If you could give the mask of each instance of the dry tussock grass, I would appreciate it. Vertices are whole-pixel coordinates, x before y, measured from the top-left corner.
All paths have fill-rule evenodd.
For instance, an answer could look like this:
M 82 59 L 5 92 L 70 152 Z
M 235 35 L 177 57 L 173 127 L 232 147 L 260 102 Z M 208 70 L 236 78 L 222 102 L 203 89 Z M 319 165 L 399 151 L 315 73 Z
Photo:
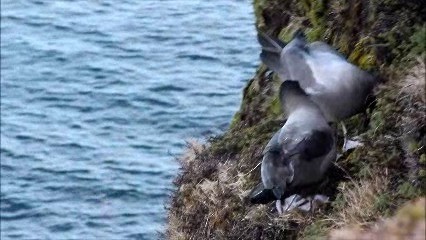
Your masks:
M 405 77 L 401 78 L 397 85 L 399 89 L 398 105 L 401 109 L 401 113 L 398 117 L 398 125 L 401 127 L 403 134 L 400 141 L 405 153 L 405 164 L 409 170 L 409 178 L 414 181 L 418 181 L 419 172 L 422 167 L 419 161 L 421 155 L 426 153 L 425 144 L 426 146 L 426 139 L 425 135 L 426 129 L 426 80 L 425 63 L 422 59 L 418 58 L 415 65 L 408 71 Z
M 188 141 L 187 139 L 186 149 L 182 155 L 182 156 L 179 157 L 179 161 L 183 166 L 183 167 L 188 165 L 192 163 L 197 157 L 200 153 L 206 149 L 206 146 L 194 139 L 189 139 Z
M 341 229 L 333 230 L 328 237 L 332 240 L 370 240 L 377 239 L 398 240 L 402 239 L 411 240 L 424 240 L 426 232 L 425 225 L 425 198 L 421 198 L 414 201 L 409 202 L 402 207 L 395 216 L 389 219 L 386 219 L 380 222 L 373 227 L 365 230 L 359 227 L 346 227 Z
M 409 102 L 414 103 L 419 101 L 425 104 L 426 100 L 425 89 L 426 88 L 425 84 L 426 84 L 425 78 L 426 74 L 425 69 L 425 63 L 423 59 L 419 58 L 415 59 L 416 64 L 408 71 L 406 76 L 400 80 L 398 85 L 401 87 L 401 94 L 410 98 L 415 98 Z
M 357 181 L 345 182 L 341 183 L 339 187 L 340 194 L 339 197 L 341 198 L 336 200 L 336 211 L 329 220 L 331 220 L 335 226 L 351 225 L 364 226 L 368 224 L 377 217 L 378 212 L 379 214 L 378 204 L 380 204 L 380 197 L 388 191 L 389 183 L 389 178 L 386 176 L 375 175 L 368 179 L 361 179 Z M 339 201 L 345 203 L 339 206 Z

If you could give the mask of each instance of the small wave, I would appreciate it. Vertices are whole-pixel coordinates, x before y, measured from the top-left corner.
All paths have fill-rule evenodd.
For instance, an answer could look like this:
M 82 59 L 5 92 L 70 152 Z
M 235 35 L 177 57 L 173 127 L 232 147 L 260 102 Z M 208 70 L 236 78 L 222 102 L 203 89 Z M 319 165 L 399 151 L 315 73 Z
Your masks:
M 92 221 L 88 221 L 84 223 L 86 224 L 85 225 L 90 228 L 105 228 L 109 227 L 109 225 L 104 223 Z
M 20 21 L 25 20 L 23 19 L 25 18 L 14 15 L 4 15 L 1 17 L 5 20 L 11 20 Z
M 68 26 L 55 24 L 52 24 L 52 27 L 56 30 L 64 31 L 69 32 L 75 32 L 73 28 Z
M 79 176 L 70 176 L 73 180 L 78 181 L 89 182 L 93 183 L 94 182 L 100 181 L 100 179 L 92 177 L 85 176 L 87 177 Z
M 99 122 L 106 123 L 109 125 L 102 126 L 101 128 L 105 130 L 111 130 L 112 128 L 111 124 L 109 123 L 113 123 L 119 125 L 126 125 L 129 123 L 129 119 L 127 119 L 124 117 L 104 117 L 100 119 L 93 119 L 85 120 L 85 122 L 90 123 L 95 123 Z
M 119 108 L 134 107 L 131 103 L 131 102 L 125 99 L 118 99 L 110 101 L 109 105 L 107 106 L 110 108 L 118 107 Z
M 119 167 L 115 167 L 107 166 L 106 169 L 107 169 L 124 173 L 134 175 L 139 175 L 144 174 L 152 176 L 157 176 L 162 174 L 162 171 L 150 169 L 150 170 L 131 169 L 130 169 Z
M 134 226 L 140 224 L 138 222 L 134 220 L 129 220 L 131 221 L 127 221 L 119 225 L 124 226 Z
M 187 90 L 186 88 L 173 85 L 165 85 L 163 86 L 148 88 L 149 91 L 158 92 L 183 92 Z
M 28 204 L 16 199 L 13 199 L 5 197 L 2 196 L 1 201 L 1 211 L 5 213 L 14 213 L 25 210 L 29 210 L 33 208 L 30 204 Z
M 116 199 L 120 199 L 137 200 L 143 199 L 143 194 L 138 191 L 134 189 L 121 189 L 109 188 L 111 189 L 107 189 L 104 191 L 106 198 Z
M 24 235 L 23 234 L 15 233 L 9 234 L 5 233 L 8 235 L 5 235 L 11 239 L 25 239 Z
M 44 218 L 52 215 L 52 214 L 37 212 L 29 212 L 14 214 L 8 214 L 4 212 L 3 211 L 1 218 L 2 221 L 12 221 L 24 219 L 35 219 Z
M 82 125 L 75 123 L 71 123 L 73 124 L 69 125 L 71 129 L 82 129 L 83 128 Z
M 83 199 L 91 201 L 95 200 L 97 200 L 92 197 L 99 196 L 100 192 L 101 185 L 87 184 L 76 183 L 74 184 L 79 184 L 82 186 L 76 185 L 72 186 L 56 185 L 51 185 L 45 186 L 42 188 L 48 192 L 53 192 L 55 195 L 60 194 L 64 194 L 67 196 L 67 200 L 72 200 L 74 201 L 78 199 L 79 200 Z M 58 200 L 59 199 L 55 199 L 53 200 L 49 200 L 46 202 L 54 202 L 63 201 L 62 199 Z
M 1 154 L 8 157 L 13 157 L 16 155 L 13 153 L 14 152 L 10 150 L 3 147 L 0 147 Z
M 37 97 L 31 100 L 33 101 L 37 101 L 52 102 L 72 102 L 76 100 L 72 98 L 68 98 L 64 97 L 65 96 L 61 94 L 60 96 L 59 94 L 56 96 L 45 96 Z
M 33 136 L 26 135 L 20 134 L 19 134 L 14 137 L 18 140 L 25 141 L 33 141 L 43 143 L 45 142 L 45 139 L 40 138 Z
M 161 35 L 145 35 L 144 37 L 145 39 L 149 39 L 161 42 L 169 41 L 170 40 L 174 40 L 174 38 L 172 37 Z
M 107 75 L 105 74 L 97 74 L 93 77 L 98 80 L 106 79 L 107 77 Z
M 142 102 L 150 104 L 150 105 L 154 105 L 168 107 L 174 107 L 175 105 L 176 104 L 172 103 L 158 99 L 153 98 L 141 97 L 137 97 L 133 100 L 137 102 Z
M 16 114 L 19 116 L 26 116 L 32 118 L 32 117 L 37 118 L 47 118 L 47 115 L 42 113 L 26 112 L 20 112 Z
M 187 54 L 183 55 L 178 55 L 177 58 L 182 59 L 198 60 L 209 61 L 220 61 L 220 59 L 216 58 L 216 57 L 204 55 L 190 54 Z
M 61 224 L 56 224 L 52 226 L 49 226 L 48 229 L 53 232 L 66 232 L 72 230 L 74 227 L 75 226 L 71 223 L 59 223 Z
M 30 2 L 34 3 L 32 4 L 39 5 L 46 5 L 46 3 L 42 1 L 34 0 Z
M 152 145 L 144 144 L 130 144 L 130 148 L 131 147 L 135 149 L 151 150 L 157 148 L 153 146 Z
M 7 165 L 3 163 L 0 165 L 1 169 L 1 170 L 6 171 L 14 171 L 15 169 L 15 168 L 9 165 Z
M 198 96 L 215 97 L 223 97 L 235 95 L 230 93 L 213 92 L 196 92 L 190 95 L 194 96 Z
M 140 214 L 132 213 L 124 213 L 120 215 L 127 218 L 131 217 L 129 218 L 134 217 L 138 217 L 139 215 Z
M 32 171 L 38 171 L 44 173 L 48 173 L 56 175 L 76 174 L 83 174 L 87 175 L 90 174 L 90 171 L 85 169 L 69 170 L 57 170 L 45 168 L 39 167 L 35 167 L 37 168 L 33 168 Z
M 29 159 L 37 161 L 42 161 L 42 159 L 36 157 L 31 155 L 23 154 L 17 154 L 13 151 L 3 148 L 1 148 L 1 153 L 5 155 L 4 156 L 8 157 L 12 159 L 20 159 L 18 160 L 25 159 Z
M 72 142 L 68 142 L 70 143 L 65 143 L 53 144 L 50 146 L 55 147 L 71 149 L 79 149 L 92 150 L 96 150 L 96 148 L 92 146 L 86 145 L 84 145 L 80 143 Z
M 140 240 L 149 239 L 148 236 L 148 235 L 141 233 L 138 233 L 134 234 L 130 234 L 126 236 L 126 239 L 131 239 Z
M 24 24 L 28 26 L 35 27 L 40 27 L 49 26 L 49 23 L 44 22 L 32 21 L 25 21 Z

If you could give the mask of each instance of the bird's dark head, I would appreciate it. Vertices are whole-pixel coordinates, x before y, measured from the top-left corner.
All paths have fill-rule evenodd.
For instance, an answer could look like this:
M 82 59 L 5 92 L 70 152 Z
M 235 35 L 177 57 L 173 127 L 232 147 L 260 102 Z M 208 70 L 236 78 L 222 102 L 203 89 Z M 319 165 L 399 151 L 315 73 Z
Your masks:
M 298 81 L 292 80 L 285 80 L 281 85 L 279 90 L 281 99 L 291 96 L 298 95 L 303 96 L 307 96 L 306 92 L 302 89 Z
M 263 184 L 265 189 L 270 189 L 273 193 L 277 201 L 283 197 L 288 183 L 292 182 L 294 172 L 291 163 L 285 159 L 283 159 L 283 154 L 279 151 L 269 151 L 265 153 L 262 161 L 261 170 L 261 175 Z
M 286 80 L 281 84 L 279 92 L 280 99 L 282 107 L 284 112 L 288 113 L 297 108 L 298 105 L 301 104 L 310 102 L 309 97 L 306 93 L 301 87 L 298 81 L 290 80 Z

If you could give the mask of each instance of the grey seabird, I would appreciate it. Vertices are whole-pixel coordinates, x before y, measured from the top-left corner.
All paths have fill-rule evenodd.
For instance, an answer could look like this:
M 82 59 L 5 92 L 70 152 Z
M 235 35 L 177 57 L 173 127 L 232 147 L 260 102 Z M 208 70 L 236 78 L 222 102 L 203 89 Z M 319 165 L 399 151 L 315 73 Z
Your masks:
M 292 41 L 286 44 L 279 40 L 269 36 L 261 32 L 258 35 L 258 40 L 262 47 L 262 51 L 260 55 L 262 61 L 283 80 L 294 79 L 298 81 L 301 87 L 320 108 L 329 122 L 337 122 L 354 115 L 365 109 L 367 101 L 367 97 L 372 94 L 373 89 L 377 81 L 372 75 L 350 63 L 339 53 L 329 45 L 323 42 L 319 42 L 308 43 L 305 38 L 302 32 L 298 31 L 295 35 Z
M 282 214 L 282 207 L 281 202 L 287 195 L 286 190 L 293 189 L 319 182 L 323 177 L 331 162 L 336 159 L 336 142 L 333 129 L 329 125 L 322 112 L 318 106 L 311 100 L 301 88 L 298 82 L 287 80 L 282 83 L 280 89 L 280 98 L 283 109 L 288 117 L 286 122 L 281 129 L 277 131 L 264 149 L 264 155 L 261 166 L 261 176 L 264 190 L 263 194 L 267 194 L 272 192 L 273 196 L 277 202 L 277 210 Z

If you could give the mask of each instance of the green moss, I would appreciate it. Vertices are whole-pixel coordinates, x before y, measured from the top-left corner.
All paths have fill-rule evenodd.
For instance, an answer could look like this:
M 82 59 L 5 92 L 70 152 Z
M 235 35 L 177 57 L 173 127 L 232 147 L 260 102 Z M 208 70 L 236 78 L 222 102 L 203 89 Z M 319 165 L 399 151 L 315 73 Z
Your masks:
M 270 112 L 271 117 L 275 118 L 281 116 L 282 114 L 281 104 L 278 96 L 274 98 L 273 98 L 269 105 L 268 110 L 269 114 Z
M 355 44 L 355 48 L 354 48 L 349 56 L 349 60 L 359 66 L 363 69 L 367 70 L 371 70 L 375 68 L 376 66 L 376 55 L 374 50 L 372 47 L 368 47 L 372 44 L 372 39 L 369 37 L 365 37 L 358 40 L 359 41 Z
M 426 47 L 426 26 L 424 25 L 422 26 L 418 26 L 415 28 L 415 32 L 413 34 L 410 38 L 411 51 L 409 52 L 413 55 L 421 55 L 425 53 Z
M 327 234 L 329 230 L 328 226 L 327 226 L 326 222 L 322 221 L 317 221 L 307 226 L 301 234 L 301 238 L 299 239 L 310 240 L 315 240 L 326 239 Z
M 419 172 L 419 177 L 422 178 L 426 178 L 426 170 L 424 169 L 420 169 Z
M 374 208 L 375 208 L 377 212 L 381 213 L 382 217 L 383 215 L 385 216 L 389 215 L 390 211 L 389 212 L 389 207 L 392 206 L 392 198 L 389 193 L 384 193 L 378 196 L 377 197 L 374 203 Z
M 348 131 L 348 134 L 351 136 L 356 136 L 366 131 L 366 120 L 364 115 L 362 114 L 358 114 L 344 121 L 344 123 Z M 341 126 L 339 123 L 338 128 L 339 126 L 339 131 L 342 132 Z
M 365 178 L 370 176 L 371 174 L 372 168 L 370 164 L 363 163 L 362 160 L 361 160 L 359 164 L 360 167 L 359 170 L 356 170 L 357 174 L 356 172 L 357 177 L 361 178 Z
M 401 184 L 398 187 L 397 193 L 401 196 L 407 199 L 412 199 L 420 195 L 420 192 L 418 188 L 418 187 L 412 185 L 414 184 L 407 182 L 405 182 Z
M 293 38 L 294 34 L 300 27 L 300 25 L 292 24 L 294 25 L 287 26 L 287 27 L 282 29 L 278 35 L 278 38 L 284 42 L 290 42 Z
M 326 13 L 326 1 L 322 0 L 304 0 L 299 2 L 299 7 L 304 10 L 304 14 L 309 20 L 310 25 L 305 32 L 306 36 L 309 41 L 313 41 L 322 40 L 325 32 L 327 31 L 325 15 Z
M 373 131 L 375 132 L 379 132 L 384 129 L 385 124 L 385 120 L 383 112 L 379 110 L 375 110 L 371 117 L 370 124 L 370 128 L 375 130 Z
M 424 164 L 426 164 L 426 154 L 422 154 L 420 157 L 419 163 Z
M 241 114 L 239 110 L 238 112 L 236 112 L 231 121 L 230 126 L 229 128 L 232 129 L 238 125 L 239 122 L 240 124 L 241 118 Z
M 254 10 L 256 22 L 256 27 L 259 28 L 264 28 L 265 26 L 265 24 L 263 16 L 262 15 L 264 7 L 265 9 L 266 4 L 266 0 L 254 0 L 253 3 Z
M 343 209 L 346 205 L 347 204 L 344 197 L 342 192 L 339 192 L 336 196 L 334 200 L 331 204 L 332 208 L 337 210 L 338 211 L 339 209 Z M 340 186 L 338 187 L 341 187 L 341 183 Z
M 419 146 L 417 142 L 413 139 L 411 139 L 408 144 L 408 150 L 410 154 L 411 152 L 411 154 L 416 152 L 419 148 Z

